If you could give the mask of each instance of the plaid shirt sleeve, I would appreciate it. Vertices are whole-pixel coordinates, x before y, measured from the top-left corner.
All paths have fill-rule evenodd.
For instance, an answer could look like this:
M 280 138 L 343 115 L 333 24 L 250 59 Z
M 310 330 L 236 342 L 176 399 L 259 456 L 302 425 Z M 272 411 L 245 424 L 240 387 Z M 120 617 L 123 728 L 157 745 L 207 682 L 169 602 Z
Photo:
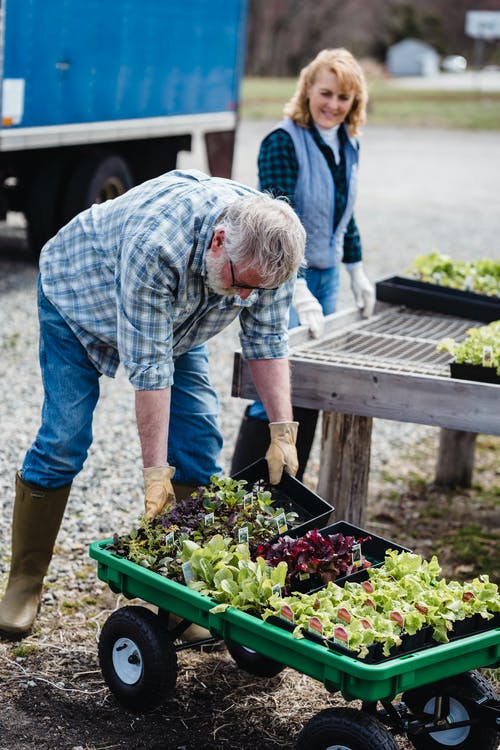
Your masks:
M 279 196 L 286 197 L 292 206 L 294 205 L 294 195 L 298 172 L 298 164 L 292 140 L 289 134 L 281 128 L 269 134 L 264 140 L 261 145 L 258 158 L 258 169 L 260 190 L 271 193 L 275 197 Z

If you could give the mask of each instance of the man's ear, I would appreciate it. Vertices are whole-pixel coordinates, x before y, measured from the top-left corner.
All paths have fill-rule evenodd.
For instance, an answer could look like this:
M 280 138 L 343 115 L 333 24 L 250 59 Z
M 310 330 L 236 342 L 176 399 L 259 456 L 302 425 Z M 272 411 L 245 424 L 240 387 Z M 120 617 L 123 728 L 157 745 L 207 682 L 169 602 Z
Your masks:
M 222 228 L 220 228 L 215 231 L 211 241 L 210 248 L 215 256 L 219 256 L 223 252 L 224 248 L 225 230 Z

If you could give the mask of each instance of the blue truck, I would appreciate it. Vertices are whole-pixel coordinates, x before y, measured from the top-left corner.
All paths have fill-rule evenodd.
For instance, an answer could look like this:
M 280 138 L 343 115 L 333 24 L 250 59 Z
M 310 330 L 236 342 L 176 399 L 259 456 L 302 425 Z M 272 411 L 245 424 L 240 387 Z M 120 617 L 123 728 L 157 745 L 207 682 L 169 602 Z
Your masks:
M 230 178 L 246 37 L 247 0 L 0 0 L 0 80 L 2 121 L 0 131 L 0 218 L 5 218 L 8 211 L 20 211 L 26 216 L 30 248 L 37 255 L 45 241 L 81 209 L 117 196 L 137 184 L 176 167 L 178 152 L 190 150 L 196 138 L 205 143 L 207 168 L 212 174 Z

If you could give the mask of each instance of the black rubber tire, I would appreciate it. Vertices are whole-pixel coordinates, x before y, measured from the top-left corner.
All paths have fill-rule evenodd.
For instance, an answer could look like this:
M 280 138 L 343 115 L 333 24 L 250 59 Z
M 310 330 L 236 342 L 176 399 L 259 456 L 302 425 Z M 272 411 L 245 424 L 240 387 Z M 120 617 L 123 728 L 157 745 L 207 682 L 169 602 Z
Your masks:
M 66 194 L 63 201 L 62 214 L 64 224 L 71 220 L 78 213 L 96 203 L 101 203 L 105 201 L 122 195 L 134 185 L 133 178 L 126 161 L 118 155 L 95 153 L 82 158 L 76 165 L 69 179 Z
M 496 694 L 490 683 L 477 671 L 471 671 L 442 681 L 426 685 L 403 694 L 402 699 L 412 713 L 433 715 L 433 708 L 436 697 L 441 696 L 449 696 L 452 701 L 450 705 L 450 714 L 457 720 L 466 720 L 470 715 L 466 706 L 461 702 L 461 698 L 477 699 L 483 697 L 490 699 L 496 699 Z M 495 727 L 477 724 L 470 727 L 464 727 L 434 733 L 434 736 L 428 735 L 414 736 L 410 737 L 412 743 L 417 750 L 435 750 L 446 748 L 453 748 L 457 750 L 498 750 L 498 733 Z
M 398 750 L 398 745 L 395 739 L 381 722 L 373 716 L 353 708 L 346 707 L 326 709 L 315 716 L 306 724 L 299 735 L 297 742 L 297 750 Z
M 238 666 L 246 672 L 255 676 L 269 678 L 276 676 L 285 669 L 284 665 L 240 644 L 226 641 L 226 646 L 228 651 Z
M 126 606 L 113 613 L 104 624 L 99 638 L 98 651 L 100 666 L 105 682 L 119 703 L 125 708 L 136 714 L 147 713 L 162 704 L 168 695 L 174 689 L 177 677 L 177 653 L 167 633 L 156 615 L 145 607 L 135 606 Z

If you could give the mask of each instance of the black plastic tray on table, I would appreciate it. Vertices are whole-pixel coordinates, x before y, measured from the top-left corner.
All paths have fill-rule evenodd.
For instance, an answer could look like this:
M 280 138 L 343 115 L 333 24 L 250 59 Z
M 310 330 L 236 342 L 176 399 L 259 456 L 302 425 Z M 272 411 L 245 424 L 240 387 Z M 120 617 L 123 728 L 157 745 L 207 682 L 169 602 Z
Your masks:
M 452 378 L 473 381 L 497 384 L 500 385 L 500 377 L 497 373 L 495 367 L 486 367 L 464 363 L 451 362 L 450 365 L 450 374 Z
M 394 304 L 404 305 L 408 307 L 431 311 L 484 322 L 490 322 L 500 319 L 500 298 L 451 288 L 399 276 L 395 276 L 376 282 L 376 295 L 378 300 Z
M 294 477 L 284 471 L 280 483 L 276 485 L 270 485 L 267 461 L 263 458 L 232 475 L 232 478 L 246 481 L 250 489 L 256 485 L 260 488 L 271 492 L 273 506 L 283 508 L 286 513 L 293 512 L 297 513 L 297 525 L 286 532 L 301 536 L 314 527 L 320 529 L 326 523 L 334 510 L 332 506 Z

